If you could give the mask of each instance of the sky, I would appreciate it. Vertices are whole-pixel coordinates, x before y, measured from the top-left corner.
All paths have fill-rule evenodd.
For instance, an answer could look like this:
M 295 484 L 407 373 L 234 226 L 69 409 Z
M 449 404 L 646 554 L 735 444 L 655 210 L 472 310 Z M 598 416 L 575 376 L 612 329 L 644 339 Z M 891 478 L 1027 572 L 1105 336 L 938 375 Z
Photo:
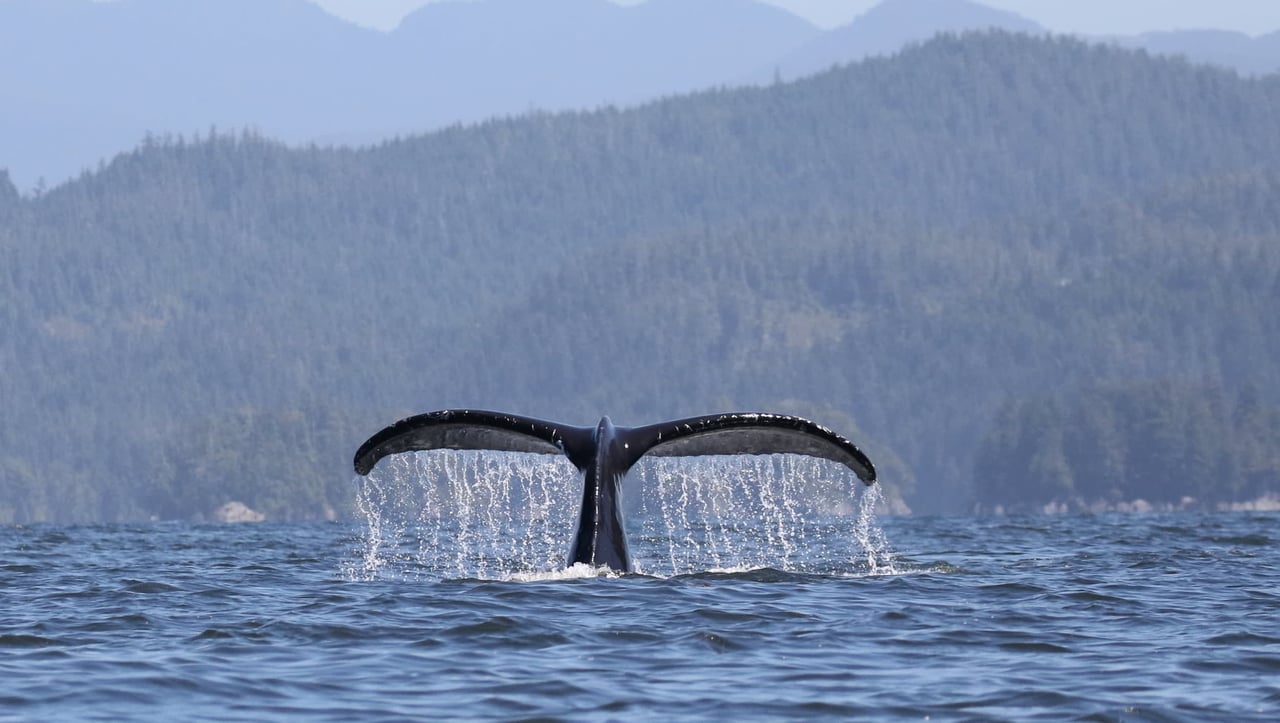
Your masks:
M 1280 31 L 1280 0 L 978 0 L 981 4 L 1015 12 L 1055 32 L 1095 35 L 1128 35 L 1151 31 L 1183 29 L 1211 29 L 1234 30 L 1254 35 Z M 406 14 L 429 2 L 459 0 L 312 0 L 332 13 L 366 26 L 390 30 Z M 880 0 L 761 0 L 788 10 L 824 28 L 846 24 L 875 5 Z M 633 5 L 644 0 L 612 0 L 620 4 Z

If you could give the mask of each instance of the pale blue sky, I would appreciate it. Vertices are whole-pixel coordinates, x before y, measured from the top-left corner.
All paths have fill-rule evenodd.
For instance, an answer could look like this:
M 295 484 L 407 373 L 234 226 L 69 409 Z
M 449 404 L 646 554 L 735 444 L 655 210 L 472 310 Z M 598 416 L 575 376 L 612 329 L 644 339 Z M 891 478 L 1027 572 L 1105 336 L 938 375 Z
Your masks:
M 1016 12 L 1054 31 L 1099 35 L 1112 34 L 1135 34 L 1146 31 L 1203 28 L 1236 30 L 1256 35 L 1280 30 L 1280 0 L 977 0 L 983 4 Z M 406 14 L 432 0 L 313 0 L 331 12 L 368 26 L 390 29 Z M 879 0 L 761 0 L 789 10 L 823 27 L 832 27 L 846 23 L 875 5 Z M 613 0 L 622 4 L 635 4 L 643 0 Z

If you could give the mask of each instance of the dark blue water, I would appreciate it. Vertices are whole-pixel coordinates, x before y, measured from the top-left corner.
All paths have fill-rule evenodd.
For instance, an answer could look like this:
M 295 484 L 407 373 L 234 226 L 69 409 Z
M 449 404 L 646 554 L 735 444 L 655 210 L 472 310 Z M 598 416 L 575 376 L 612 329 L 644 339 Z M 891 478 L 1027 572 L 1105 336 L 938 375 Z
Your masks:
M 1240 513 L 989 519 L 894 518 L 879 523 L 896 554 L 893 573 L 794 573 L 773 569 L 660 576 L 593 577 L 512 581 L 355 574 L 368 554 L 366 529 L 359 524 L 203 526 L 183 525 L 0 528 L 0 720 L 108 719 L 197 720 L 467 718 L 692 719 L 824 717 L 1137 720 L 1274 719 L 1280 712 L 1280 573 L 1275 514 Z

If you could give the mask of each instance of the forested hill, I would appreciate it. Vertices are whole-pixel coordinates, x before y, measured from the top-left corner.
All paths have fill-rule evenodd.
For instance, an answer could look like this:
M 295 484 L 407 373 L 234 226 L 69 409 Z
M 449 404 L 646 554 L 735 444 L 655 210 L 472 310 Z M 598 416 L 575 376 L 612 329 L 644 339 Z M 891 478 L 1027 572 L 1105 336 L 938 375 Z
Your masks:
M 605 412 L 622 425 L 729 408 L 762 408 L 806 414 L 855 437 L 886 467 L 885 479 L 918 511 L 956 511 L 973 503 L 976 453 L 1016 400 L 1087 387 L 1167 383 L 1255 389 L 1263 409 L 1280 397 L 1280 78 L 1256 79 L 1075 41 L 994 34 L 950 37 L 793 83 L 672 98 L 632 110 L 525 116 L 400 140 L 367 150 L 291 149 L 251 134 L 157 139 L 39 197 L 21 198 L 0 179 L 0 520 L 190 518 L 235 498 L 278 519 L 342 514 L 351 497 L 350 454 L 367 435 L 403 414 L 448 406 L 491 407 L 587 424 Z M 1170 484 L 1211 500 L 1214 486 L 1175 478 Z M 1265 458 L 1251 491 L 1270 490 Z M 1109 494 L 1126 495 L 1122 478 L 1109 482 Z

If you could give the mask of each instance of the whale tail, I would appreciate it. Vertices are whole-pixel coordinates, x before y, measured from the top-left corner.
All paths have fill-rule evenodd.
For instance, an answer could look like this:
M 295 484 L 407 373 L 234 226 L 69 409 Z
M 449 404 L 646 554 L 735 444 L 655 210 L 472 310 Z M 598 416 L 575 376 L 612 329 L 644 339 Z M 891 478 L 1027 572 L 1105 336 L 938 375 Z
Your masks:
M 846 465 L 868 486 L 876 481 L 876 471 L 870 459 L 851 441 L 822 426 L 800 417 L 763 413 L 729 413 L 700 416 L 637 427 L 614 427 L 606 416 L 594 427 L 578 427 L 529 417 L 481 410 L 442 410 L 409 417 L 384 428 L 361 445 L 354 458 L 355 472 L 366 476 L 383 457 L 406 452 L 441 449 L 490 450 L 563 455 L 584 474 L 583 500 L 569 561 L 609 567 L 624 572 L 631 568 L 621 517 L 619 488 L 621 479 L 643 456 L 691 456 L 788 453 L 822 458 Z
M 688 456 L 789 453 L 828 459 L 848 466 L 866 485 L 876 482 L 876 471 L 871 461 L 856 445 L 827 428 L 802 418 L 777 414 L 740 412 L 701 416 L 638 427 L 617 427 L 614 434 L 626 453 L 616 462 L 624 474 L 643 456 Z M 354 459 L 355 472 L 366 476 L 383 457 L 400 453 L 438 449 L 489 450 L 564 455 L 581 471 L 593 462 L 597 428 L 566 425 L 530 417 L 480 410 L 440 410 L 403 419 L 376 433 L 359 448 Z

